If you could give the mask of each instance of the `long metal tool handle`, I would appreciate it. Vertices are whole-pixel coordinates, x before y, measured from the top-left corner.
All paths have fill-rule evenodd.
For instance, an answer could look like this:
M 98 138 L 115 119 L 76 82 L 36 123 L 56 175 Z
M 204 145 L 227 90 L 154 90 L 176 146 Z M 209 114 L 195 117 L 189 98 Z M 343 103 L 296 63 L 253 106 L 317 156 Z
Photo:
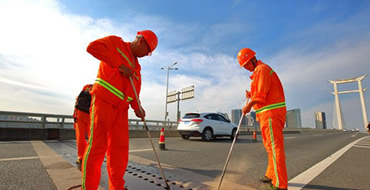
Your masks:
M 160 163 L 159 158 L 153 144 L 151 135 L 150 134 L 149 130 L 147 126 L 145 118 L 144 119 L 144 126 L 145 128 L 149 139 L 154 153 L 159 167 L 164 181 L 168 190 L 170 190 L 170 186 L 168 185 L 167 180 L 164 174 L 164 172 Z M 140 101 L 137 94 L 136 89 L 133 82 L 132 77 L 129 77 L 131 83 L 135 96 L 136 99 L 139 106 L 140 111 L 143 113 L 143 112 Z
M 232 144 L 227 157 L 226 162 L 224 166 L 224 168 L 219 182 L 217 190 L 219 190 L 221 186 L 222 182 L 227 166 L 229 162 L 229 158 L 230 159 L 233 148 L 239 133 L 240 127 L 243 119 L 245 115 L 246 114 L 242 114 L 242 116 L 240 120 L 239 121 L 239 122 L 236 133 L 235 134 Z M 246 104 L 248 104 L 248 102 L 249 98 L 248 97 Z

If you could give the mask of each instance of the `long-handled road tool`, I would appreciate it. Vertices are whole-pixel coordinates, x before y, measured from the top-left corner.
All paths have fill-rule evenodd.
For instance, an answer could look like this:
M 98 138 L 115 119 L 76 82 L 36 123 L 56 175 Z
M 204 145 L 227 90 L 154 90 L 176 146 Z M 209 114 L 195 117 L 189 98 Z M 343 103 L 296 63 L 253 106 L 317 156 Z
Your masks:
M 237 138 L 239 134 L 240 127 L 243 119 L 245 115 L 246 114 L 242 114 L 242 117 L 240 118 L 236 133 L 235 134 L 231 147 L 228 154 L 224 168 L 219 182 L 217 190 L 219 190 L 221 186 L 224 175 L 231 156 L 232 151 Z M 246 102 L 246 106 L 248 104 L 249 98 L 248 98 Z
M 166 185 L 166 189 L 169 190 L 170 190 L 170 186 L 168 185 L 167 180 L 164 174 L 164 172 L 162 168 L 160 163 L 159 158 L 153 144 L 151 135 L 150 134 L 149 130 L 147 126 L 145 118 L 144 117 L 143 123 L 144 121 L 144 126 L 145 128 L 149 139 L 154 153 L 159 167 L 161 172 L 161 174 Z M 131 83 L 135 96 L 136 99 L 138 103 L 140 111 L 143 112 L 140 101 L 137 94 L 136 89 L 133 82 L 132 77 L 129 77 Z

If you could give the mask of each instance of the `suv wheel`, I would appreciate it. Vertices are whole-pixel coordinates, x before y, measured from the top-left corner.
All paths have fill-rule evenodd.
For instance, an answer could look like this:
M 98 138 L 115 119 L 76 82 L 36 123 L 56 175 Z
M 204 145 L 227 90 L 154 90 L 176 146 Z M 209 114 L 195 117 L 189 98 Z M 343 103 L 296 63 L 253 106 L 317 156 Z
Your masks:
M 188 139 L 191 137 L 187 135 L 181 135 L 182 138 L 187 140 Z
M 233 129 L 230 137 L 232 141 L 235 137 L 236 131 L 236 130 L 237 129 Z
M 213 136 L 213 133 L 211 129 L 209 128 L 207 128 L 203 131 L 202 136 L 202 140 L 207 141 L 208 141 L 212 140 Z

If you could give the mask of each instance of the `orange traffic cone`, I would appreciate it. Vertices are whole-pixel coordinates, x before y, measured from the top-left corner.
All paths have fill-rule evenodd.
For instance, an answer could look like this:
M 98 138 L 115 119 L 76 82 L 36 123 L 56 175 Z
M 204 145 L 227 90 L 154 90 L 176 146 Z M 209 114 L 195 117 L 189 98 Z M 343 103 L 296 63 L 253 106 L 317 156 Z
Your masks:
M 165 128 L 161 128 L 161 131 L 159 141 L 159 149 L 162 150 L 166 150 L 165 145 L 164 129 Z
M 256 131 L 253 131 L 253 142 L 257 142 Z

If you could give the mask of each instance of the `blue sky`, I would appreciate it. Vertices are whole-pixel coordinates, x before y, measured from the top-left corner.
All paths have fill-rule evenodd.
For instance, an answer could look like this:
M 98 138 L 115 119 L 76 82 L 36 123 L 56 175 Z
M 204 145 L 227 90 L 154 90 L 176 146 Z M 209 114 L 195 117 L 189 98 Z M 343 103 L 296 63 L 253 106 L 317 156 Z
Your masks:
M 164 118 L 164 106 L 166 82 L 166 72 L 159 69 L 178 61 L 178 71 L 171 71 L 169 90 L 179 90 L 185 86 L 195 85 L 195 98 L 181 102 L 181 113 L 193 111 L 217 111 L 229 113 L 231 109 L 240 108 L 243 103 L 245 89 L 249 89 L 251 73 L 238 67 L 236 53 L 243 47 L 249 47 L 257 51 L 257 58 L 270 65 L 279 75 L 284 87 L 288 109 L 301 108 L 303 127 L 314 127 L 314 111 L 326 111 L 328 125 L 332 128 L 334 97 L 330 93 L 334 88 L 327 80 L 345 79 L 366 74 L 370 72 L 370 2 L 358 0 L 354 1 L 335 0 L 317 1 L 245 1 L 241 0 L 229 1 L 171 1 L 167 0 L 151 1 L 136 0 L 132 1 L 112 0 L 108 1 L 86 0 L 77 1 L 67 0 L 20 0 L 14 1 L 0 0 L 0 42 L 0 110 L 51 113 L 72 114 L 74 99 L 84 84 L 93 82 L 96 75 L 99 62 L 85 51 L 87 44 L 95 39 L 112 34 L 120 36 L 126 41 L 132 41 L 137 30 L 150 29 L 156 32 L 159 38 L 159 45 L 152 56 L 141 59 L 143 82 L 141 98 L 149 119 L 160 120 Z M 358 94 L 340 95 L 346 128 L 361 128 L 363 122 L 359 98 Z M 176 104 L 169 104 L 170 120 L 176 119 Z M 339 86 L 340 90 L 357 89 L 357 84 Z M 370 86 L 369 76 L 361 82 L 365 88 Z M 369 108 L 370 96 L 367 90 L 365 96 L 366 107 Z M 130 119 L 134 117 L 130 111 Z

